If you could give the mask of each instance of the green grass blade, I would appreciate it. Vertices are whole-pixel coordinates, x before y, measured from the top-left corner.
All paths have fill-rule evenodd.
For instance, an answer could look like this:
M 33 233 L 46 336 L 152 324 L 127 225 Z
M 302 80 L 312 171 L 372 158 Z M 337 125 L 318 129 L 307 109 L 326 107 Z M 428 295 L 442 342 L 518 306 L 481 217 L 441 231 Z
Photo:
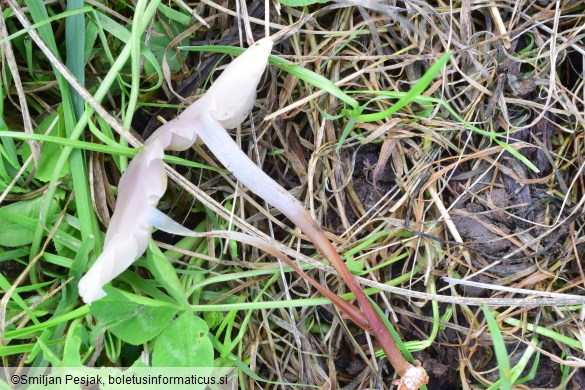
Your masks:
M 110 62 L 114 62 L 108 46 L 109 44 L 108 39 L 105 35 L 106 32 L 127 45 L 128 50 L 132 49 L 132 41 L 136 36 L 124 26 L 114 20 L 104 13 L 94 11 L 92 21 L 98 30 L 101 37 L 104 48 L 104 53 Z M 162 69 L 155 55 L 150 48 L 145 45 L 140 40 L 140 54 L 154 69 L 158 82 L 151 87 L 144 89 L 145 92 L 156 90 L 161 86 L 164 79 Z M 141 31 L 144 32 L 148 25 L 148 21 L 152 20 L 153 12 L 157 9 L 153 5 L 153 3 L 149 3 L 147 8 L 141 11 L 143 16 L 132 25 L 133 29 L 135 25 L 140 26 L 140 28 L 136 28 L 137 32 Z M 116 75 L 121 87 L 131 87 L 131 84 L 126 83 L 120 75 Z
M 48 25 L 53 22 L 59 20 L 84 13 L 89 13 L 92 9 L 89 5 L 84 7 L 72 10 L 63 12 L 52 16 L 35 23 L 28 27 L 22 28 L 18 31 L 0 40 L 0 45 L 1 45 L 18 37 L 27 34 L 30 30 L 37 29 L 42 26 Z
M 66 18 L 66 25 L 65 38 L 67 59 L 66 64 L 68 68 L 77 79 L 82 86 L 85 85 L 85 73 L 84 69 L 85 65 L 84 61 L 85 53 L 85 20 L 84 13 L 76 13 Z M 77 91 L 71 88 L 72 102 L 76 119 L 80 118 L 84 109 L 84 101 Z M 67 0 L 67 7 L 68 11 L 75 11 L 83 9 L 83 0 Z
M 42 323 L 19 329 L 9 331 L 5 332 L 4 336 L 4 340 L 10 340 L 18 338 L 30 337 L 46 329 L 57 325 L 62 323 L 67 322 L 76 318 L 81 317 L 89 313 L 89 306 L 85 305 L 81 307 L 66 313 L 56 318 L 51 319 Z
M 537 167 L 520 153 L 501 139 L 506 139 L 510 136 L 505 133 L 498 133 L 484 130 L 472 124 L 461 117 L 446 101 L 431 97 L 423 96 L 413 97 L 412 101 L 427 107 L 429 103 L 441 105 L 443 107 L 460 123 L 477 134 L 488 137 L 493 140 L 505 150 L 507 151 L 526 165 L 531 170 L 536 173 L 540 172 Z M 406 96 L 407 92 L 380 91 L 366 90 L 362 90 L 358 91 L 352 91 L 347 93 L 354 93 L 380 95 L 392 98 L 396 98 L 401 100 Z M 374 101 L 378 99 L 373 99 L 370 101 Z
M 534 332 L 545 337 L 547 337 L 571 347 L 577 351 L 581 351 L 583 346 L 581 341 L 574 339 L 563 334 L 557 332 L 549 328 L 542 326 L 536 326 L 531 323 L 521 323 L 521 321 L 515 318 L 506 318 L 504 322 L 512 326 L 518 327 L 519 326 L 523 326 L 527 331 Z
M 520 384 L 531 380 L 536 377 L 538 367 L 540 359 L 540 351 L 536 351 L 536 347 L 532 345 L 528 345 L 519 362 L 512 370 L 513 377 L 513 384 Z M 536 352 L 536 357 L 535 357 L 531 368 L 528 374 L 524 377 L 520 378 L 520 376 L 524 370 L 528 363 L 534 352 Z M 534 334 L 530 342 L 535 345 L 538 345 L 538 339 L 536 334 Z
M 15 291 L 11 296 L 11 301 L 15 302 L 19 306 L 22 311 L 26 312 L 29 317 L 32 321 L 32 322 L 36 324 L 40 324 L 40 322 L 29 308 L 29 306 L 25 300 L 20 296 L 18 291 Z M 0 272 L 0 291 L 7 292 L 11 287 L 10 283 Z
M 344 92 L 334 83 L 328 79 L 314 72 L 309 70 L 302 66 L 294 64 L 289 61 L 276 56 L 271 55 L 269 58 L 269 63 L 274 66 L 312 85 L 331 94 L 344 102 L 354 109 L 358 107 L 359 103 Z
M 500 331 L 498 324 L 495 318 L 489 310 L 488 306 L 481 306 L 491 335 L 500 374 L 500 382 L 497 388 L 504 390 L 511 390 L 512 388 L 511 373 L 509 357 L 502 334 Z
M 380 308 L 375 301 L 368 297 L 374 308 L 389 330 L 400 351 L 405 358 L 411 363 L 414 359 L 404 342 L 403 342 L 391 323 L 390 322 L 387 317 Z
M 139 0 L 136 6 L 132 25 L 130 42 L 131 60 L 131 86 L 126 109 L 123 121 L 123 127 L 130 130 L 137 103 L 140 89 L 141 51 L 141 37 L 144 32 L 141 21 L 145 18 L 145 11 L 147 3 L 145 0 Z M 123 172 L 127 166 L 127 158 L 120 158 L 120 167 Z M 120 142 L 122 146 L 126 146 L 127 142 L 122 138 Z
M 122 50 L 119 56 L 112 65 L 94 95 L 95 102 L 101 102 L 118 76 L 120 71 L 130 56 L 130 46 L 125 46 Z M 66 163 L 70 162 L 72 165 L 76 160 L 75 155 L 80 152 L 68 147 L 64 148 L 54 168 L 54 174 L 51 179 L 51 183 L 55 183 L 59 180 L 61 171 Z M 75 126 L 68 127 L 68 137 L 74 141 L 80 138 L 91 116 L 94 112 L 92 108 L 87 108 L 80 119 Z M 41 215 L 39 226 L 34 235 L 33 243 L 31 246 L 31 255 L 38 252 L 43 233 L 43 224 L 47 218 L 46 212 Z M 160 1 L 151 1 L 146 10 L 142 28 L 146 28 L 146 25 L 151 22 L 153 16 Z M 50 186 L 46 194 L 46 199 L 51 199 L 55 193 L 56 186 Z M 101 236 L 95 233 L 96 243 L 96 248 L 102 248 Z M 63 101 L 70 101 L 68 87 L 63 90 Z M 45 12 L 37 11 L 37 19 L 42 20 L 46 13 L 46 9 Z M 41 28 L 48 28 L 49 39 L 54 43 L 52 32 L 48 25 Z M 82 206 L 80 213 L 80 218 L 87 207 Z M 76 195 L 83 196 L 83 188 L 80 186 L 81 194 L 76 192 Z M 92 212 L 93 219 L 97 227 L 97 220 Z M 88 225 L 84 222 L 83 226 L 84 228 Z M 92 201 L 88 196 L 86 200 Z M 76 167 L 76 171 L 81 168 Z M 90 205 L 92 203 L 83 202 Z M 87 186 L 87 179 L 85 183 Z
M 122 155 L 128 157 L 132 157 L 136 155 L 140 149 L 120 146 L 119 144 L 103 145 L 85 141 L 81 141 L 73 139 L 45 135 L 6 131 L 0 131 L 0 138 L 6 139 L 35 140 L 45 142 L 52 142 L 62 146 L 71 148 L 97 152 L 114 155 Z M 206 165 L 175 156 L 165 156 L 164 161 L 168 163 L 201 169 L 210 170 L 219 173 L 227 173 L 227 170 Z
M 186 296 L 185 291 L 180 281 L 174 268 L 161 251 L 151 240 L 147 251 L 147 262 L 149 270 L 153 275 L 156 281 L 160 283 L 175 300 L 177 304 L 188 310 L 189 308 L 189 302 Z
M 362 114 L 354 116 L 357 121 L 366 122 L 378 121 L 389 117 L 413 101 L 413 99 L 421 95 L 428 87 L 432 82 L 434 78 L 448 61 L 452 53 L 448 52 L 443 55 L 434 63 L 414 86 L 399 99 L 399 101 L 394 104 L 389 108 L 381 112 L 368 114 Z
M 347 123 L 337 143 L 335 151 L 338 153 L 345 140 L 349 135 L 353 129 L 356 123 L 356 122 L 355 118 L 350 118 Z
M 540 171 L 535 165 L 522 154 L 513 148 L 508 144 L 498 139 L 494 139 L 496 143 L 511 154 L 517 159 L 519 160 L 534 172 L 539 173 Z
M 0 357 L 6 356 L 23 354 L 28 353 L 39 345 L 35 343 L 33 344 L 24 344 L 8 346 L 0 346 Z M 47 343 L 46 344 L 50 346 L 61 344 L 64 343 L 64 340 L 55 340 Z
M 91 235 L 98 236 L 99 226 L 92 205 L 84 155 L 80 149 L 71 150 L 71 154 L 68 160 L 75 193 L 75 202 L 80 223 L 82 238 Z M 68 84 L 53 65 L 53 69 L 62 97 L 62 103 L 60 107 L 60 126 L 64 126 L 67 135 L 71 136 L 76 123 L 74 108 Z M 49 17 L 44 3 L 40 1 L 28 0 L 26 4 L 33 19 L 37 23 Z M 45 208 L 41 215 L 41 222 L 34 233 L 30 256 L 32 258 L 37 255 L 44 232 L 43 226 L 48 215 Z M 38 31 L 40 36 L 53 53 L 59 58 L 57 47 L 53 31 L 49 25 L 40 26 Z M 55 175 L 51 178 L 50 185 L 51 190 L 47 191 L 47 200 L 50 202 L 55 194 L 55 183 L 59 180 L 65 161 L 59 166 L 59 160 L 54 168 Z M 31 272 L 31 280 L 35 283 L 37 277 L 35 272 Z M 82 50 L 79 54 L 82 59 L 84 54 Z
M 269 61 L 270 64 L 308 83 L 313 86 L 323 90 L 331 94 L 346 103 L 353 109 L 357 109 L 359 103 L 344 92 L 334 83 L 328 79 L 302 66 L 293 63 L 289 61 L 270 54 Z M 242 48 L 229 46 L 198 46 L 196 47 L 180 47 L 180 49 L 197 52 L 211 52 L 228 54 L 233 55 L 239 55 L 246 49 Z

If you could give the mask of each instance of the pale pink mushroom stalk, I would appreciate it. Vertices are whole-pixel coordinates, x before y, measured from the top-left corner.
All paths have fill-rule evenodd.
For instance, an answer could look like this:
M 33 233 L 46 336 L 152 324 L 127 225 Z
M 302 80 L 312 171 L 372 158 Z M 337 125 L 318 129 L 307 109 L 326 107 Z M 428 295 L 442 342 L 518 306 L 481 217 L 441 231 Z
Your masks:
M 185 150 L 197 141 L 204 142 L 218 160 L 244 185 L 291 220 L 309 239 L 339 273 L 358 301 L 361 311 L 337 298 L 331 299 L 357 324 L 376 337 L 390 362 L 401 377 L 399 389 L 417 389 L 429 379 L 420 365 L 413 366 L 404 359 L 388 330 L 357 282 L 323 232 L 300 202 L 265 173 L 246 156 L 225 130 L 237 127 L 245 118 L 253 106 L 256 96 L 256 88 L 265 69 L 273 43 L 270 38 L 264 38 L 253 45 L 226 67 L 222 74 L 213 84 L 204 96 L 190 106 L 174 120 L 163 125 L 145 142 L 145 146 L 132 161 L 120 181 L 117 205 L 106 235 L 104 251 L 79 284 L 80 296 L 88 304 L 104 296 L 103 286 L 129 267 L 146 250 L 153 226 L 175 234 L 194 235 L 191 231 L 183 227 L 156 209 L 158 202 L 165 191 L 167 179 L 162 160 L 165 150 Z

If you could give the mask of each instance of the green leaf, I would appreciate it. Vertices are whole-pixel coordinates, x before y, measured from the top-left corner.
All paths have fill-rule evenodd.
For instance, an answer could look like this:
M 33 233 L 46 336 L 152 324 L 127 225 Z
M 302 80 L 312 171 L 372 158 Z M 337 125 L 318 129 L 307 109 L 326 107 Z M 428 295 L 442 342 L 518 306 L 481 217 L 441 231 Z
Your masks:
M 48 142 L 43 144 L 40 162 L 35 173 L 35 179 L 45 182 L 50 181 L 52 175 L 56 164 L 62 151 L 62 146 L 57 143 Z M 60 126 L 59 123 L 55 123 L 56 120 L 62 123 L 62 118 L 57 119 L 57 113 L 50 115 L 44 119 L 36 130 L 37 133 L 44 134 L 50 129 L 49 136 L 58 137 L 65 136 L 64 131 L 61 135 L 59 130 Z M 29 144 L 25 143 L 22 147 L 22 156 L 25 160 L 29 157 L 31 153 Z M 61 178 L 70 172 L 68 165 L 61 171 Z
M 540 173 L 540 170 L 529 160 L 523 155 L 508 144 L 498 139 L 494 139 L 500 146 L 511 154 L 516 158 L 526 165 L 531 170 L 536 173 Z
M 9 180 L 12 179 L 8 177 L 6 169 L 8 166 L 18 171 L 20 165 L 19 164 L 16 145 L 13 140 L 4 137 L 0 137 L 0 166 L 4 172 L 3 179 Z M 4 100 L 6 96 L 4 88 L 9 88 L 9 86 L 5 86 L 0 82 L 0 131 L 5 131 L 10 130 L 3 118 L 4 114 Z M 4 160 L 8 164 L 5 168 L 4 164 Z
M 68 146 L 73 148 L 77 148 L 85 150 L 96 151 L 101 153 L 116 154 L 126 156 L 133 156 L 138 153 L 140 149 L 136 148 L 131 148 L 119 146 L 104 145 L 88 142 L 59 137 L 40 135 L 42 134 L 32 134 L 20 132 L 4 131 L 0 131 L 0 137 L 6 137 L 24 140 L 33 140 L 56 143 L 63 146 Z M 208 169 L 220 173 L 225 173 L 226 170 L 204 165 L 188 160 L 174 156 L 165 156 L 163 160 L 168 163 L 181 165 L 196 168 Z
M 482 306 L 482 310 L 484 314 L 490 333 L 500 374 L 500 384 L 499 389 L 508 390 L 512 388 L 510 362 L 504 339 L 494 315 L 492 314 L 487 306 Z
M 62 315 L 28 327 L 5 331 L 4 336 L 5 341 L 19 338 L 21 339 L 27 337 L 38 337 L 38 333 L 48 328 L 60 325 L 73 319 L 85 316 L 89 311 L 89 307 L 86 305 L 66 312 Z M 0 352 L 4 347 L 0 347 Z M 5 347 L 10 349 L 11 346 Z M 0 356 L 2 356 L 1 351 Z M 50 343 L 47 343 L 48 346 Z
M 414 359 L 410 353 L 407 347 L 400 337 L 387 317 L 382 310 L 377 304 L 377 303 L 368 296 L 368 299 L 388 329 L 390 333 L 397 345 L 401 353 L 406 359 L 407 361 L 412 362 Z
M 125 27 L 107 15 L 100 12 L 96 12 L 97 18 L 96 23 L 98 23 L 100 27 L 124 43 L 128 45 L 132 37 L 131 32 Z M 156 79 L 159 81 L 153 86 L 142 91 L 156 90 L 162 83 L 164 79 L 163 77 L 162 68 L 154 53 L 150 49 L 150 47 L 143 44 L 140 48 L 140 54 L 144 57 L 145 61 L 144 66 L 151 66 L 152 74 L 156 73 Z
M 354 128 L 356 121 L 354 118 L 350 118 L 347 123 L 337 143 L 335 151 L 338 153 L 343 143 L 350 133 Z
M 190 307 L 184 290 L 174 268 L 157 246 L 150 241 L 147 254 L 147 260 L 148 268 L 154 276 L 156 281 L 158 281 L 179 304 L 186 308 Z
M 166 52 L 166 59 L 171 73 L 173 74 L 181 72 L 181 63 L 177 51 L 172 49 L 167 52 L 167 48 L 172 41 L 174 37 L 179 35 L 185 28 L 184 26 L 171 20 L 166 26 L 159 22 L 154 24 L 154 31 L 150 39 L 148 47 L 152 52 L 157 61 L 157 66 L 162 66 L 162 61 Z M 153 74 L 158 71 L 150 63 L 146 62 L 145 65 L 145 74 Z M 181 41 L 181 45 L 185 45 L 189 43 L 188 37 Z M 163 7 L 162 3 L 158 8 Z M 168 35 L 172 33 L 172 37 Z
M 58 200 L 63 198 L 64 192 L 59 190 L 54 200 L 50 206 L 43 203 L 43 197 L 41 196 L 28 200 L 20 201 L 0 208 L 0 246 L 15 247 L 31 244 L 32 240 L 32 233 L 35 227 L 25 223 L 31 219 L 38 220 L 41 209 L 41 207 L 49 207 L 49 214 L 55 214 L 58 210 Z
M 417 103 L 426 107 L 429 103 L 441 105 L 443 107 L 460 123 L 477 134 L 488 137 L 493 140 L 504 149 L 517 158 L 536 174 L 540 172 L 537 167 L 519 152 L 505 142 L 501 141 L 501 139 L 506 139 L 510 136 L 506 133 L 500 133 L 484 130 L 475 126 L 461 117 L 446 101 L 428 96 L 420 96 L 412 98 L 412 101 Z M 351 93 L 371 94 L 380 95 L 392 98 L 399 98 L 401 101 L 409 92 L 378 91 L 370 90 L 361 90 L 359 91 L 352 91 Z M 364 119 L 364 117 L 371 116 L 370 119 L 374 120 L 383 118 L 376 118 L 375 115 L 382 115 L 388 112 L 388 110 L 379 113 L 360 115 L 358 119 Z M 369 100 L 371 102 L 377 100 L 377 98 Z M 388 109 L 392 110 L 394 106 L 393 106 Z
M 208 335 L 208 326 L 204 320 L 196 316 L 191 312 L 186 312 L 165 329 L 155 342 L 152 358 L 152 363 L 153 367 L 207 367 L 211 369 L 214 360 L 212 343 Z
M 53 367 L 82 367 L 82 364 L 80 356 L 80 349 L 83 337 L 86 336 L 86 330 L 81 326 L 79 326 L 81 320 L 75 319 L 68 330 L 63 349 L 63 359 L 59 358 L 40 338 L 38 341 L 43 352 L 44 359 L 50 362 Z
M 436 75 L 440 72 L 442 68 L 448 61 L 452 53 L 448 52 L 443 55 L 432 65 L 412 88 L 394 104 L 391 107 L 384 111 L 370 114 L 365 114 L 354 116 L 357 121 L 368 122 L 380 120 L 388 117 L 397 112 L 423 93 L 431 83 Z
M 151 340 L 162 332 L 177 312 L 174 308 L 159 306 L 148 306 L 139 304 L 130 299 L 115 288 L 105 287 L 108 295 L 102 299 L 93 303 L 90 308 L 93 315 L 112 333 L 129 344 L 138 345 Z
M 191 25 L 191 16 L 187 15 L 175 10 L 161 3 L 158 7 L 158 11 L 165 16 L 172 20 L 185 26 Z
M 71 15 L 66 18 L 65 38 L 66 54 L 66 63 L 67 67 L 80 83 L 83 86 L 85 86 L 85 29 L 85 16 L 83 12 L 78 14 Z M 71 95 L 73 108 L 75 113 L 76 119 L 80 118 L 84 109 L 84 100 L 81 96 L 75 89 L 71 88 Z M 83 9 L 84 4 L 83 0 L 67 0 L 67 11 L 77 11 Z
M 269 63 L 294 76 L 308 83 L 333 95 L 346 103 L 354 109 L 358 107 L 358 102 L 341 90 L 337 85 L 327 78 L 312 71 L 302 66 L 294 64 L 287 60 L 271 55 L 269 58 Z
M 279 57 L 270 54 L 269 59 L 269 63 L 294 76 L 314 86 L 327 92 L 341 100 L 347 104 L 353 109 L 357 109 L 359 103 L 343 91 L 332 81 L 310 70 Z M 181 47 L 183 50 L 199 52 L 210 52 L 223 53 L 233 55 L 239 55 L 245 50 L 244 48 L 228 46 L 196 46 L 194 47 Z
M 360 275 L 364 269 L 364 266 L 365 262 L 362 258 L 362 260 L 358 260 L 356 261 L 353 256 L 349 256 L 346 261 L 346 265 L 352 274 L 356 275 Z

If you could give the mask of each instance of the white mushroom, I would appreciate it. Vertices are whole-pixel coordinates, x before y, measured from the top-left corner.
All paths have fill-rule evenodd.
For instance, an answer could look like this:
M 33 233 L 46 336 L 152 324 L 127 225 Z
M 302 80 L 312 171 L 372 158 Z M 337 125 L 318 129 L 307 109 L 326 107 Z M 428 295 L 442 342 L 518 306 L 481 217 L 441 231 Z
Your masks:
M 106 234 L 103 251 L 91 268 L 82 278 L 79 283 L 79 292 L 84 302 L 90 304 L 106 295 L 103 287 L 129 267 L 146 249 L 154 226 L 164 229 L 176 223 L 155 208 L 166 190 L 167 178 L 163 163 L 164 150 L 185 150 L 197 141 L 197 133 L 210 123 L 214 131 L 216 127 L 221 128 L 223 134 L 233 143 L 222 126 L 235 127 L 243 121 L 254 104 L 257 86 L 265 69 L 273 43 L 269 37 L 259 41 L 230 63 L 204 96 L 189 107 L 176 119 L 161 126 L 146 142 L 142 150 L 135 156 L 122 176 L 118 188 L 118 196 L 115 210 Z
M 164 150 L 185 150 L 198 140 L 202 141 L 225 167 L 242 183 L 257 195 L 280 211 L 299 227 L 338 272 L 355 296 L 362 311 L 346 305 L 338 297 L 330 298 L 359 325 L 377 338 L 392 365 L 402 378 L 399 387 L 403 389 L 417 389 L 429 380 L 421 365 L 413 366 L 405 360 L 382 320 L 335 249 L 301 203 L 253 163 L 239 148 L 226 131 L 240 124 L 254 105 L 256 88 L 265 69 L 273 43 L 270 38 L 264 38 L 253 45 L 228 66 L 203 97 L 190 106 L 174 120 L 160 127 L 145 143 L 144 147 L 131 162 L 120 182 L 116 208 L 108 228 L 103 252 L 79 283 L 79 291 L 82 298 L 88 304 L 104 296 L 103 286 L 128 268 L 146 249 L 153 227 L 177 234 L 188 235 L 194 234 L 155 208 L 166 189 L 167 179 L 163 164 Z

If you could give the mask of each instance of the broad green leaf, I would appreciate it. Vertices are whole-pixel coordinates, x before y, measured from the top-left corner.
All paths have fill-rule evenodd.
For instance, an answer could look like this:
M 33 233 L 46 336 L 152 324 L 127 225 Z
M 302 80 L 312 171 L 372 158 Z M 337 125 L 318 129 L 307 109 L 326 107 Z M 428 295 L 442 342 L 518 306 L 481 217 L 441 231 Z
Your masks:
M 152 363 L 153 367 L 203 367 L 212 368 L 214 359 L 213 352 L 213 346 L 211 340 L 208 336 L 208 326 L 204 320 L 196 316 L 191 312 L 185 312 L 163 331 L 159 337 L 155 341 L 152 359 Z
M 32 233 L 35 227 L 25 223 L 30 219 L 38 220 L 41 209 L 41 207 L 49 207 L 49 214 L 55 214 L 58 210 L 58 200 L 63 198 L 64 192 L 59 190 L 53 201 L 50 205 L 43 203 L 43 197 L 41 196 L 28 200 L 20 201 L 0 208 L 0 246 L 15 247 L 26 245 L 32 243 Z
M 179 35 L 185 28 L 182 24 L 170 20 L 164 27 L 160 21 L 154 24 L 154 31 L 150 38 L 148 47 L 153 53 L 158 65 L 162 65 L 162 61 L 166 52 L 166 59 L 170 70 L 172 74 L 181 73 L 181 65 L 179 60 L 177 51 L 173 48 L 167 52 L 167 48 L 174 37 Z M 145 65 L 145 74 L 153 74 L 157 71 L 148 61 Z M 186 38 L 181 41 L 181 45 L 188 44 L 189 40 Z M 158 8 L 163 7 L 162 3 Z M 168 35 L 172 33 L 172 37 Z
M 80 321 L 77 319 L 72 322 L 72 326 L 68 329 L 64 347 L 63 348 L 63 355 L 62 359 L 56 355 L 54 353 L 42 340 L 38 340 L 43 351 L 44 359 L 50 362 L 52 367 L 81 367 L 82 365 L 80 354 L 80 349 L 82 341 L 86 336 L 87 331 L 81 326 L 79 326 Z
M 158 11 L 163 15 L 174 21 L 188 27 L 192 22 L 190 16 L 182 13 L 167 6 L 161 3 L 158 7 Z
M 184 290 L 174 268 L 155 244 L 150 241 L 147 254 L 147 260 L 148 268 L 154 276 L 156 281 L 158 281 L 179 304 L 186 308 L 190 307 Z
M 46 182 L 50 181 L 52 175 L 56 164 L 62 151 L 62 146 L 56 143 L 48 142 L 43 144 L 40 162 L 35 174 L 35 178 L 41 181 Z M 51 131 L 47 134 L 50 136 L 59 137 L 63 137 L 65 136 L 64 132 L 60 135 L 59 124 L 55 121 L 62 121 L 62 118 L 57 119 L 57 113 L 50 115 L 42 121 L 36 132 L 44 135 L 51 127 Z M 27 159 L 30 155 L 31 152 L 28 143 L 24 143 L 22 149 L 22 155 L 23 159 Z M 67 175 L 70 171 L 68 166 L 66 166 L 61 173 L 61 177 Z M 28 166 L 32 169 L 32 164 Z
M 151 340 L 159 334 L 168 324 L 175 315 L 177 310 L 169 307 L 153 306 L 141 305 L 131 300 L 116 289 L 108 287 L 105 287 L 109 295 L 93 303 L 90 308 L 92 313 L 100 322 L 104 326 L 112 333 L 129 344 L 138 345 Z

